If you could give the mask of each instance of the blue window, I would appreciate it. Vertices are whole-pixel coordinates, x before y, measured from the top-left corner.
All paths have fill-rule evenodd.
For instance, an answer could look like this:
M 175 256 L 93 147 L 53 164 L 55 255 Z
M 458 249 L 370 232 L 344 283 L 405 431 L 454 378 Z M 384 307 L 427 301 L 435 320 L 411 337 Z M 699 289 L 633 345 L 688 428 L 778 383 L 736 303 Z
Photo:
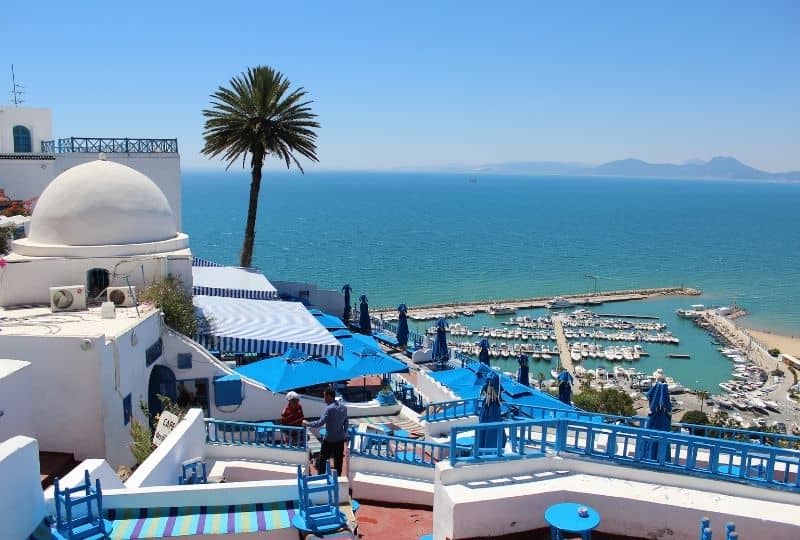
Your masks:
M 132 397 L 130 393 L 124 397 L 123 402 L 123 415 L 124 425 L 128 425 L 131 419 L 132 415 Z
M 32 143 L 30 130 L 23 126 L 18 125 L 13 127 L 14 153 L 32 153 Z

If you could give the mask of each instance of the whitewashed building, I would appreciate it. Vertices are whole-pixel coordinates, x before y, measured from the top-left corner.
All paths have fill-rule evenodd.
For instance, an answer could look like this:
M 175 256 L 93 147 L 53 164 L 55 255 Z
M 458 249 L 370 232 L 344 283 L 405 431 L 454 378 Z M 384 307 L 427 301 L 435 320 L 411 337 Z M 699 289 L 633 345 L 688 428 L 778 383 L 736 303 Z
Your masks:
M 99 154 L 105 154 L 107 160 L 126 165 L 144 174 L 153 180 L 165 195 L 172 209 L 179 229 L 181 222 L 181 175 L 177 139 L 113 138 L 79 138 L 73 137 L 53 138 L 52 115 L 50 109 L 6 106 L 0 106 L 0 185 L 11 198 L 24 200 L 38 197 L 51 180 L 71 167 L 98 159 Z

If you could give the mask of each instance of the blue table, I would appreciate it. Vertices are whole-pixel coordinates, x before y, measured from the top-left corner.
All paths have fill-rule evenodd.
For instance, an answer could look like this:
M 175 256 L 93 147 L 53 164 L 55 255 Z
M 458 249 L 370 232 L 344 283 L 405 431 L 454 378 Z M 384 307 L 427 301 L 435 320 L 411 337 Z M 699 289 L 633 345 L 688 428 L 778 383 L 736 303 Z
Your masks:
M 563 532 L 579 533 L 583 540 L 590 540 L 591 536 L 591 531 L 599 525 L 600 521 L 600 515 L 595 509 L 579 503 L 566 502 L 557 504 L 549 507 L 545 512 L 545 520 L 550 525 L 551 531 L 551 540 L 563 540 Z M 578 508 L 587 508 L 588 514 L 586 517 L 581 517 L 578 512 Z

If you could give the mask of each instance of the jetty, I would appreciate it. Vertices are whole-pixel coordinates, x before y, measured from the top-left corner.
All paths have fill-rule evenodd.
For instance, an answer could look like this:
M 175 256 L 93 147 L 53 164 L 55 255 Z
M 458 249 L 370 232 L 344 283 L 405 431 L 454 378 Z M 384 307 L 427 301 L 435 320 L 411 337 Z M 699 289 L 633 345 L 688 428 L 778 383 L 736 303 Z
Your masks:
M 557 315 L 552 317 L 553 324 L 560 357 L 560 366 L 572 374 L 574 370 L 570 353 L 570 349 L 564 330 L 561 317 Z
M 428 320 L 452 316 L 459 316 L 467 312 L 475 313 L 482 312 L 488 312 L 499 305 L 516 310 L 525 309 L 544 308 L 547 303 L 552 300 L 553 296 L 516 299 L 468 301 L 456 303 L 443 303 L 418 306 L 410 306 L 408 317 L 412 320 Z M 646 299 L 661 296 L 694 296 L 702 294 L 699 289 L 680 287 L 670 287 L 620 290 L 597 293 L 584 293 L 557 295 L 572 302 L 576 305 L 596 305 L 608 302 L 617 302 Z M 373 315 L 390 319 L 396 317 L 396 306 L 373 309 Z

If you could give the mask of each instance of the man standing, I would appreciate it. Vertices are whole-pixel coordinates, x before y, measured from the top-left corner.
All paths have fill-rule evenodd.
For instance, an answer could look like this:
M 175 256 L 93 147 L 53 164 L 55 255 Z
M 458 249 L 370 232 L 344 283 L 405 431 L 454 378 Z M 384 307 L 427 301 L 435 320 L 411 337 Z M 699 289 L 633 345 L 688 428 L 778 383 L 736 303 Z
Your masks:
M 317 420 L 311 422 L 304 420 L 303 425 L 309 427 L 319 427 L 324 425 L 326 432 L 323 439 L 319 456 L 316 465 L 318 474 L 323 474 L 327 468 L 329 460 L 332 456 L 338 477 L 342 473 L 344 446 L 346 441 L 348 425 L 347 408 L 335 399 L 335 392 L 331 387 L 324 391 L 324 399 L 327 406 L 321 417 Z

